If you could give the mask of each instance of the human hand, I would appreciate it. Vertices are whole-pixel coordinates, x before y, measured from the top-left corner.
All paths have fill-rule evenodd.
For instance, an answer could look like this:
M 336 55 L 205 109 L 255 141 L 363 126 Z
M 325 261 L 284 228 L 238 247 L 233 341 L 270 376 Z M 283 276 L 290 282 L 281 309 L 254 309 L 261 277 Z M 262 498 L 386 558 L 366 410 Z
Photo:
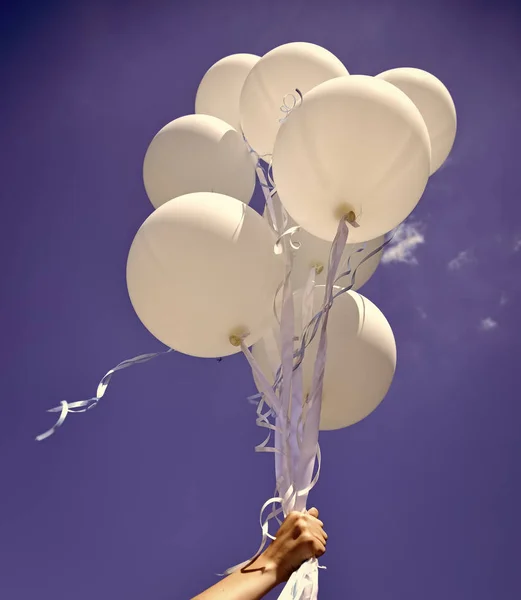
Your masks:
M 272 564 L 276 570 L 279 582 L 287 581 L 293 572 L 301 566 L 308 559 L 321 556 L 326 552 L 327 535 L 323 528 L 323 522 L 318 519 L 319 512 L 316 508 L 312 508 L 308 511 L 303 513 L 299 512 L 290 512 L 276 534 L 276 538 L 264 552 L 261 559 L 262 562 L 266 561 Z
M 258 600 L 262 598 L 279 584 L 287 581 L 293 572 L 299 568 L 302 563 L 313 557 L 318 557 L 324 554 L 328 535 L 323 531 L 323 523 L 318 518 L 319 514 L 317 508 L 312 508 L 307 513 L 293 512 L 288 515 L 277 532 L 276 538 L 268 548 L 255 560 L 216 584 L 192 600 L 243 600 L 247 598 L 254 600 Z

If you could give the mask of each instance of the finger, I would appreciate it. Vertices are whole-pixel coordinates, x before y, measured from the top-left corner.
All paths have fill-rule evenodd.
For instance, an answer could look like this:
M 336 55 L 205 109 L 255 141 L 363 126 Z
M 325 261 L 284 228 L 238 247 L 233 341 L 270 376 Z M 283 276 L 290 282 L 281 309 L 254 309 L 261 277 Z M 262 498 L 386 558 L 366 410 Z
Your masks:
M 327 543 L 327 536 L 323 530 L 319 530 L 315 532 L 314 531 L 314 535 L 315 539 L 325 546 Z
M 306 516 L 309 520 L 312 525 L 313 526 L 317 526 L 317 525 L 322 528 L 324 525 L 324 523 L 318 518 L 308 513 L 307 512 Z
M 326 550 L 326 546 L 317 540 L 314 546 L 314 554 L 317 558 L 325 554 Z
M 312 530 L 316 531 L 320 531 L 324 533 L 324 526 L 323 522 L 317 519 L 313 519 L 309 524 L 309 526 Z
M 318 518 L 319 514 L 319 512 L 317 508 L 313 507 L 307 511 L 309 515 L 313 517 Z

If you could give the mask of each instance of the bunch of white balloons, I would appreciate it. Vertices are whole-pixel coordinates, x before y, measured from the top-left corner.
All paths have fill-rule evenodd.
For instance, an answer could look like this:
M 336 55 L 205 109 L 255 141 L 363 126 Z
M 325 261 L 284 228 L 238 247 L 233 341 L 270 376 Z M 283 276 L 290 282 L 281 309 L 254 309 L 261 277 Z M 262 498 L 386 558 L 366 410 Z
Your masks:
M 305 42 L 280 45 L 262 57 L 246 54 L 229 55 L 212 66 L 204 76 L 197 92 L 194 114 L 175 119 L 154 135 L 145 155 L 143 173 L 145 189 L 155 210 L 138 230 L 130 249 L 127 266 L 127 284 L 132 305 L 145 327 L 169 348 L 195 357 L 218 358 L 242 351 L 250 364 L 258 391 L 257 424 L 269 430 L 268 438 L 255 449 L 275 453 L 276 493 L 261 508 L 262 541 L 256 557 L 269 539 L 269 521 L 280 513 L 306 509 L 307 497 L 320 473 L 319 431 L 344 428 L 362 420 L 379 406 L 391 384 L 396 366 L 396 343 L 391 327 L 379 308 L 356 291 L 376 272 L 388 234 L 408 217 L 422 196 L 429 177 L 445 162 L 455 140 L 456 110 L 447 88 L 433 75 L 415 68 L 396 68 L 373 77 L 349 74 L 343 63 L 326 49 Z M 35 439 L 44 441 L 61 426 L 69 412 L 85 412 L 98 404 L 115 372 L 154 359 L 159 353 L 141 355 L 118 364 L 103 377 L 94 397 L 49 409 L 60 414 L 56 425 Z M 293 573 L 282 593 L 280 600 L 316 600 L 318 592 L 318 561 L 312 558 Z M 263 216 L 249 207 L 257 178 L 267 201 Z M 265 508 L 281 505 L 264 518 Z M 274 447 L 268 445 L 274 431 Z
M 286 227 L 296 231 L 292 237 L 293 268 L 290 275 L 296 302 L 295 320 L 297 331 L 304 330 L 299 298 L 314 270 L 313 310 L 321 310 L 330 247 L 340 219 L 350 214 L 349 235 L 341 265 L 351 257 L 351 271 L 382 245 L 384 236 L 407 218 L 421 198 L 429 178 L 444 162 L 453 146 L 456 130 L 456 111 L 448 90 L 437 77 L 416 68 L 396 68 L 376 76 L 350 75 L 341 61 L 327 50 L 311 43 L 288 43 L 263 55 L 237 54 L 221 59 L 206 72 L 197 91 L 194 114 L 175 119 L 156 134 L 146 152 L 143 171 L 145 189 L 155 210 L 140 228 L 130 249 L 127 268 L 128 291 L 137 316 L 154 336 L 174 350 L 198 357 L 223 357 L 240 351 L 240 346 L 231 342 L 239 337 L 251 348 L 265 376 L 273 383 L 281 359 L 276 310 L 277 295 L 285 276 L 285 257 L 277 241 L 282 233 L 268 213 L 262 216 L 249 207 L 260 163 L 265 166 L 270 183 L 261 177 L 261 184 L 277 194 Z M 385 317 L 373 303 L 356 292 L 372 275 L 382 256 L 379 250 L 359 267 L 351 290 L 339 297 L 332 305 L 320 429 L 340 429 L 361 420 L 378 406 L 391 384 L 397 362 L 394 335 Z M 316 346 L 314 341 L 307 350 L 303 365 L 304 393 L 310 387 Z M 349 287 L 350 275 L 334 284 Z

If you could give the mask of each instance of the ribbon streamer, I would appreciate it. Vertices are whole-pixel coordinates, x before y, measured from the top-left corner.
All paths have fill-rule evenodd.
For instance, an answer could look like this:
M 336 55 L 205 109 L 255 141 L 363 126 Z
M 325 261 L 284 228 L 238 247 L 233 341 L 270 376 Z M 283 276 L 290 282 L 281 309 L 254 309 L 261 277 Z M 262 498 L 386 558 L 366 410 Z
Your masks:
M 61 402 L 60 406 L 46 410 L 50 413 L 60 412 L 60 416 L 54 425 L 50 429 L 36 437 L 36 441 L 42 441 L 53 435 L 63 424 L 66 418 L 69 413 L 80 413 L 88 411 L 97 405 L 99 401 L 105 394 L 114 373 L 137 364 L 145 363 L 161 355 L 170 353 L 174 349 L 169 349 L 165 351 L 154 353 L 143 354 L 121 362 L 115 367 L 107 372 L 98 385 L 95 396 L 89 399 L 70 403 L 64 400 Z
M 265 195 L 269 218 L 278 237 L 275 250 L 284 254 L 286 266 L 285 277 L 275 296 L 283 289 L 281 318 L 274 312 L 280 327 L 280 350 L 281 362 L 273 387 L 267 381 L 243 340 L 242 349 L 252 369 L 261 396 L 257 403 L 257 424 L 269 430 L 268 436 L 256 450 L 274 452 L 278 495 L 285 515 L 291 510 L 305 510 L 308 493 L 317 482 L 320 474 L 321 458 L 318 437 L 319 424 L 315 414 L 317 402 L 303 403 L 302 370 L 301 366 L 304 351 L 313 338 L 305 335 L 309 332 L 308 322 L 313 325 L 313 337 L 318 330 L 323 315 L 327 324 L 327 315 L 332 302 L 331 293 L 317 317 L 311 320 L 313 308 L 314 272 L 310 274 L 302 299 L 302 327 L 299 332 L 302 339 L 300 360 L 295 365 L 295 339 L 294 300 L 290 277 L 293 265 L 293 251 L 300 247 L 291 243 L 291 237 L 299 228 L 293 227 L 285 231 L 286 212 L 280 203 L 269 172 L 265 175 L 257 156 L 258 172 L 262 170 L 261 186 Z M 295 600 L 316 599 L 318 591 L 318 561 L 314 559 L 302 565 L 285 587 L 281 597 Z M 347 226 L 342 219 L 332 250 L 328 273 L 328 289 L 333 289 L 334 279 L 347 238 Z M 267 531 L 269 519 L 275 511 L 265 520 L 262 519 L 265 504 L 261 512 L 261 525 L 262 536 L 260 549 L 250 561 L 241 565 L 250 564 L 262 551 L 268 536 Z M 275 447 L 268 447 L 271 431 L 275 431 Z M 264 400 L 273 410 L 263 414 L 262 407 Z M 271 416 L 275 416 L 275 427 L 268 421 Z M 313 466 L 317 461 L 318 467 L 313 477 Z M 315 415 L 315 419 L 308 423 L 309 414 Z M 280 210 L 276 213 L 275 206 L 278 201 Z M 313 432 L 316 427 L 316 440 Z M 250 399 L 259 399 L 257 395 Z
M 302 314 L 302 331 L 300 348 L 294 351 L 294 335 L 293 298 L 290 279 L 292 264 L 292 252 L 285 244 L 286 276 L 276 295 L 283 289 L 281 319 L 274 310 L 281 332 L 281 362 L 273 386 L 269 387 L 268 382 L 257 379 L 260 395 L 258 403 L 258 413 L 266 395 L 272 400 L 273 394 L 278 395 L 280 412 L 276 414 L 276 426 L 262 424 L 270 429 L 270 434 L 262 445 L 262 450 L 275 452 L 278 492 L 283 498 L 282 505 L 285 515 L 290 509 L 305 510 L 308 493 L 317 482 L 320 475 L 321 459 L 318 437 L 322 390 L 327 349 L 327 327 L 329 311 L 339 293 L 334 294 L 334 285 L 342 276 L 351 275 L 351 284 L 340 291 L 344 293 L 354 286 L 357 269 L 368 259 L 383 248 L 379 248 L 363 259 L 353 272 L 351 268 L 351 255 L 348 260 L 346 273 L 336 277 L 348 235 L 347 223 L 342 219 L 332 246 L 329 262 L 324 305 L 316 315 L 312 318 L 313 306 L 314 272 L 310 273 L 303 295 Z M 314 600 L 318 593 L 318 561 L 312 560 L 307 562 L 294 574 L 282 592 L 281 599 Z M 270 189 L 269 167 L 263 188 L 270 218 L 273 222 L 275 232 L 279 234 L 276 246 L 289 241 L 291 249 L 298 250 L 298 246 L 291 244 L 291 236 L 297 229 L 285 231 L 285 225 L 274 209 L 274 200 L 278 200 L 275 189 Z M 320 329 L 321 332 L 311 391 L 304 403 L 302 396 L 302 377 L 301 368 L 305 351 Z M 275 431 L 275 447 L 267 449 L 272 429 Z M 255 374 L 260 370 L 251 355 L 247 357 Z M 280 494 L 281 487 L 288 487 L 287 494 Z M 318 467 L 314 477 L 312 472 L 316 462 Z M 263 417 L 267 419 L 273 414 L 266 413 Z M 286 211 L 282 207 L 282 218 Z M 282 459 L 276 459 L 282 453 Z

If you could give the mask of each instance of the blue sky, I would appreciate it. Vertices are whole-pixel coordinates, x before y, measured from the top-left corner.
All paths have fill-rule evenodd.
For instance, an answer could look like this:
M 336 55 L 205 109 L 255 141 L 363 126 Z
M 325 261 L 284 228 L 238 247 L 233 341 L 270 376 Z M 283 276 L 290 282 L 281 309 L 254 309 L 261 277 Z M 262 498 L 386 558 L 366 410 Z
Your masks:
M 521 452 L 519 387 L 521 268 L 520 150 L 521 12 L 514 3 L 383 0 L 347 4 L 332 0 L 317 4 L 293 0 L 247 4 L 229 0 L 182 5 L 172 1 L 4 3 L 0 54 L 3 230 L 0 242 L 4 279 L 0 288 L 2 368 L 0 593 L 10 600 L 75 598 L 188 598 L 216 580 L 214 574 L 250 556 L 259 543 L 258 509 L 274 490 L 272 458 L 252 452 L 263 436 L 254 425 L 254 410 L 244 399 L 255 390 L 244 358 L 236 355 L 219 363 L 171 354 L 116 376 L 102 404 L 86 415 L 74 416 L 46 443 L 36 444 L 33 437 L 51 424 L 45 410 L 60 401 L 90 397 L 103 373 L 123 359 L 161 348 L 133 314 L 125 287 L 125 260 L 135 231 L 151 211 L 141 180 L 142 157 L 151 138 L 166 122 L 192 111 L 197 84 L 208 67 L 223 56 L 240 51 L 261 54 L 286 41 L 303 40 L 327 46 L 355 73 L 375 74 L 396 66 L 415 66 L 433 72 L 451 90 L 458 112 L 458 137 L 450 160 L 430 180 L 426 193 L 368 284 L 362 290 L 384 313 L 393 327 L 398 347 L 398 369 L 388 397 L 370 417 L 348 429 L 322 435 L 323 472 L 310 500 L 320 508 L 330 537 L 321 578 L 321 598 L 376 599 L 519 599 L 518 541 L 521 535 L 519 465 Z

